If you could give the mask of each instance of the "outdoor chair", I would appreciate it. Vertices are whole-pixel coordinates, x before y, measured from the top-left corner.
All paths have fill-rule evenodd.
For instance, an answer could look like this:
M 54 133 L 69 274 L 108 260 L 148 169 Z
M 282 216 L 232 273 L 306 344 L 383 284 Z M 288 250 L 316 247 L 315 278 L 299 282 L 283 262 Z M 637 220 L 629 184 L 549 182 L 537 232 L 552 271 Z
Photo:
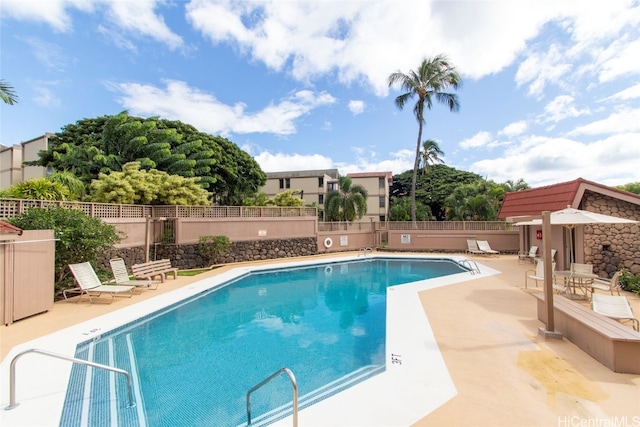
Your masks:
M 467 239 L 467 247 L 468 245 L 466 252 L 468 254 L 473 254 L 484 255 L 485 253 L 479 249 L 478 245 L 476 240 L 472 239 Z
M 529 280 L 535 281 L 536 288 L 538 285 L 538 281 L 544 282 L 544 261 L 541 259 L 537 259 L 535 262 L 536 266 L 536 270 L 527 270 L 525 273 L 525 289 L 527 288 Z M 554 284 L 554 290 L 559 291 L 564 291 L 560 285 L 557 290 Z M 552 265 L 552 275 L 555 268 L 555 261 Z
M 595 312 L 623 323 L 627 321 L 630 321 L 634 330 L 639 331 L 639 322 L 634 315 L 631 307 L 626 297 L 600 294 L 593 294 L 591 302 L 592 310 Z
M 496 255 L 496 256 L 500 254 L 500 252 L 492 249 L 489 244 L 488 241 L 478 240 L 477 241 L 477 245 L 479 249 L 480 250 L 486 254 L 492 255 Z
M 86 295 L 91 303 L 93 303 L 92 295 L 98 297 L 104 293 L 111 295 L 110 304 L 116 295 L 129 293 L 125 296 L 132 297 L 134 286 L 110 285 L 103 285 L 89 262 L 82 262 L 84 263 L 69 264 L 69 268 L 78 286 L 77 288 L 65 289 L 63 292 L 64 299 L 68 301 L 67 293 L 74 293 L 79 294 L 78 302 L 81 300 L 83 295 Z
M 613 295 L 614 288 L 616 290 L 618 295 L 620 295 L 620 286 L 618 282 L 621 275 L 621 271 L 617 271 L 609 280 L 595 278 L 591 284 L 592 290 L 592 296 L 595 289 L 597 289 L 610 292 L 611 295 Z
M 519 261 L 528 262 L 526 261 L 534 262 L 537 255 L 538 250 L 538 246 L 531 246 L 528 252 L 524 251 L 520 251 L 518 255 L 518 261 Z
M 117 285 L 129 285 L 139 287 L 145 287 L 153 290 L 157 289 L 161 281 L 159 280 L 134 280 L 130 278 L 125 261 L 121 258 L 115 258 L 110 260 L 110 265 Z

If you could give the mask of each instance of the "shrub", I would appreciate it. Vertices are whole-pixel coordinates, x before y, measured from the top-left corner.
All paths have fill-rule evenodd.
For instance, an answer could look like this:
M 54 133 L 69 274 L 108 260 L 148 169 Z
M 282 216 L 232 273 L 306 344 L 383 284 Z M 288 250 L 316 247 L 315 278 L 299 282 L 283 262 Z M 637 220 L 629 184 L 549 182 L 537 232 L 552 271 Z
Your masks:
M 199 237 L 199 250 L 201 255 L 207 260 L 209 264 L 214 264 L 216 257 L 225 254 L 230 250 L 230 241 L 228 237 L 223 235 L 218 235 L 214 236 L 208 235 L 204 235 Z
M 67 264 L 90 261 L 95 269 L 100 254 L 122 239 L 124 234 L 111 225 L 104 223 L 98 218 L 91 217 L 80 210 L 56 207 L 47 209 L 31 209 L 7 221 L 11 224 L 25 230 L 35 230 L 52 229 L 56 240 L 55 247 L 55 276 L 54 280 L 56 295 L 60 294 L 65 288 L 73 286 L 73 280 L 67 268 Z
M 640 273 L 634 275 L 628 269 L 623 269 L 619 281 L 620 284 L 625 291 L 633 292 L 634 293 L 640 295 Z

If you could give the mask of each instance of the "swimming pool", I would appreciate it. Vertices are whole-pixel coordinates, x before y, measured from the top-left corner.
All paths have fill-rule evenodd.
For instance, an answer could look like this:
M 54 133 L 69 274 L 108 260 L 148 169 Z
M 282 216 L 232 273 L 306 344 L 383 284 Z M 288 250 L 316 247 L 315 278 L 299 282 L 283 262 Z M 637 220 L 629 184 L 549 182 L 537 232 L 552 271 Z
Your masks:
M 364 423 L 371 425 L 405 425 L 416 420 L 419 412 L 421 417 L 454 395 L 456 391 L 449 378 L 436 346 L 430 334 L 430 330 L 416 295 L 416 291 L 471 279 L 468 273 L 461 273 L 434 280 L 419 280 L 410 284 L 390 288 L 387 297 L 387 320 L 385 324 L 387 335 L 385 349 L 378 351 L 378 361 L 382 360 L 387 367 L 383 373 L 303 410 L 299 416 L 304 425 L 334 425 Z M 141 308 L 119 309 L 120 313 L 111 315 L 74 328 L 76 343 L 106 335 L 101 332 L 110 330 L 103 325 L 117 319 L 121 326 L 128 317 L 134 319 L 140 316 Z M 201 294 L 211 288 L 244 275 L 249 271 L 244 268 L 216 277 L 217 283 L 195 283 L 179 291 L 189 298 Z M 177 300 L 176 295 L 161 295 L 153 299 L 156 307 L 170 306 Z M 340 275 L 341 266 L 334 264 L 317 271 L 323 277 Z M 362 333 L 360 325 L 356 322 L 346 328 L 354 338 Z M 383 410 L 390 405 L 396 409 L 404 408 L 400 414 Z M 482 268 L 482 275 L 495 274 L 488 269 Z M 356 413 L 356 421 L 350 422 L 350 413 Z M 342 407 L 344 413 L 336 412 L 335 406 Z M 28 401 L 19 397 L 22 405 L 28 405 Z M 288 395 L 290 400 L 290 388 L 284 380 Z M 294 317 L 290 317 L 292 326 L 298 320 Z M 331 416 L 338 417 L 339 422 L 329 420 Z M 283 420 L 283 425 L 290 425 L 290 420 Z M 183 407 L 189 408 L 190 404 L 182 402 Z M 343 316 L 342 322 L 350 321 Z M 425 382 L 420 378 L 429 378 Z

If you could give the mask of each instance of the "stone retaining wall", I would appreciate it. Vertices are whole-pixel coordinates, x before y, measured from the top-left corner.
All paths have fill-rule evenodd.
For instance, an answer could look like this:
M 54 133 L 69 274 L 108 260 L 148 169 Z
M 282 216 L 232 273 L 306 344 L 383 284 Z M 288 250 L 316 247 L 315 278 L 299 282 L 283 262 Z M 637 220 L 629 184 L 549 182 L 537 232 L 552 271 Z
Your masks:
M 594 264 L 594 272 L 604 276 L 611 277 L 615 271 L 625 268 L 634 274 L 640 273 L 640 242 L 637 238 L 640 228 L 640 224 L 618 224 L 612 225 L 602 224 L 584 225 L 584 240 L 585 262 Z M 586 191 L 583 198 L 583 205 L 586 210 L 627 219 L 640 219 L 640 206 L 621 200 L 588 191 Z
M 246 261 L 265 260 L 317 254 L 317 242 L 315 238 L 299 238 L 293 239 L 262 240 L 231 242 L 229 253 L 218 257 L 211 262 L 203 258 L 199 250 L 198 244 L 188 245 L 159 244 L 150 248 L 150 259 L 162 259 L 167 258 L 171 260 L 173 266 L 183 270 L 209 267 L 211 265 Z M 103 269 L 110 270 L 109 258 L 122 257 L 128 266 L 144 262 L 144 247 L 125 248 L 113 249 L 99 262 Z

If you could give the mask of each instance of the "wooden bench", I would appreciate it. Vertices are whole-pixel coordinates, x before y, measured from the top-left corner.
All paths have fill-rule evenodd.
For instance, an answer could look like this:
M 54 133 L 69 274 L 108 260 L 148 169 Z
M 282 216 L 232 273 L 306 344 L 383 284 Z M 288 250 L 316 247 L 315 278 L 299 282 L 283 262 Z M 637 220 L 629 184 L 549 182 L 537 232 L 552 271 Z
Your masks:
M 640 333 L 633 330 L 632 328 L 593 311 L 588 307 L 564 297 L 554 295 L 554 327 L 567 339 L 614 372 L 640 374 Z M 547 324 L 547 315 L 544 294 L 536 293 L 538 319 Z
M 139 279 L 153 280 L 158 275 L 163 283 L 168 274 L 172 274 L 174 279 L 176 280 L 178 268 L 172 267 L 170 259 L 163 259 L 154 261 L 132 265 L 131 269 L 134 276 Z

